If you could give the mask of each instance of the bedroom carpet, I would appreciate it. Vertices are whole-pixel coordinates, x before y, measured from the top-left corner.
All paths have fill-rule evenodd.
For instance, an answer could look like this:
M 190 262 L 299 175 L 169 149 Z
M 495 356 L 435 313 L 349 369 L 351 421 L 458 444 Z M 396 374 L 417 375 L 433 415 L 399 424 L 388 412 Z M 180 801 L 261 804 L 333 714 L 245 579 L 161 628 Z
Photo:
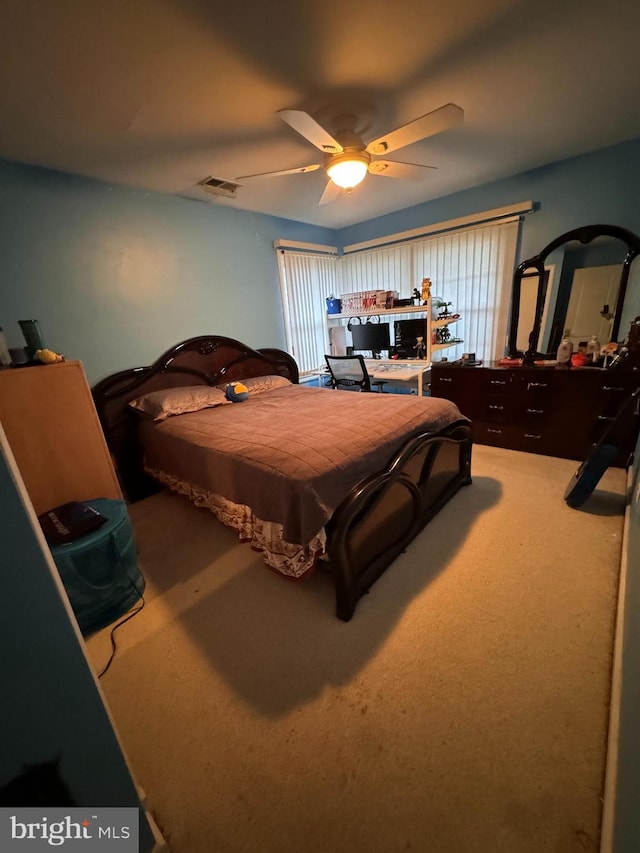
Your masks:
M 613 636 L 626 481 L 623 470 L 609 470 L 582 511 L 568 509 L 562 498 L 576 462 L 475 446 L 472 485 L 463 489 L 373 587 L 349 624 L 335 619 L 331 580 L 320 572 L 301 584 L 286 581 L 265 568 L 258 556 L 204 510 L 193 508 L 185 498 L 159 494 L 130 508 L 147 583 L 146 608 L 117 632 L 118 654 L 101 684 L 137 779 L 172 853 L 396 853 L 568 853 L 598 850 L 603 788 Z M 98 671 L 110 653 L 108 628 L 88 640 L 89 655 Z

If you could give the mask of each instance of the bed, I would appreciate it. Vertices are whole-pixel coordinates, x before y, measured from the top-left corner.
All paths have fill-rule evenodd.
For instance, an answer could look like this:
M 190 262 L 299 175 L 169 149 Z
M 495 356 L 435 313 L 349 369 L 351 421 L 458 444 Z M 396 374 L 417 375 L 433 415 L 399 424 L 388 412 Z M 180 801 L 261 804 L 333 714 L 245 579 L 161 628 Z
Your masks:
M 451 401 L 406 395 L 349 393 L 299 384 L 297 364 L 289 354 L 277 349 L 256 349 L 222 336 L 199 336 L 173 346 L 150 366 L 124 370 L 102 380 L 91 390 L 124 493 L 129 502 L 140 500 L 164 487 L 188 496 L 197 505 L 206 507 L 262 553 L 267 566 L 296 581 L 311 573 L 319 565 L 331 572 L 335 588 L 337 617 L 349 622 L 360 598 L 461 486 L 471 483 L 471 426 Z M 240 380 L 248 390 L 248 399 L 236 403 L 227 400 L 226 385 Z

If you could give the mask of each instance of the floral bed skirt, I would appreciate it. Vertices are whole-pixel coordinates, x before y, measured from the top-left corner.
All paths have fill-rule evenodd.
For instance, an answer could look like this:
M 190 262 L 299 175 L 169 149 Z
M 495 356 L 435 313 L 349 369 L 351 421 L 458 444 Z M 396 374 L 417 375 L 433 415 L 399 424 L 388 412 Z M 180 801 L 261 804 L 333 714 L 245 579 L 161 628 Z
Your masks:
M 225 525 L 237 531 L 241 540 L 249 542 L 254 549 L 260 551 L 266 564 L 279 573 L 291 579 L 299 579 L 313 570 L 319 558 L 325 553 L 326 535 L 324 528 L 307 544 L 297 544 L 285 542 L 282 535 L 282 525 L 262 520 L 254 515 L 250 507 L 230 501 L 219 495 L 186 482 L 158 469 L 145 468 L 150 475 L 174 492 L 187 496 L 196 506 L 207 508 Z

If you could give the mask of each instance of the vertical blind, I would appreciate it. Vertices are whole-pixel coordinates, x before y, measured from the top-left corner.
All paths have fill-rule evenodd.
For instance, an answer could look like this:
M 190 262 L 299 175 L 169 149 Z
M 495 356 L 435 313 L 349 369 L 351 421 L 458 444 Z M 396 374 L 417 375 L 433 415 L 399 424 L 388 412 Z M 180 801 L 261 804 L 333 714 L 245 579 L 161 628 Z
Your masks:
M 507 342 L 507 330 L 518 229 L 518 221 L 487 226 L 415 242 L 413 246 L 415 281 L 427 275 L 432 281 L 432 297 L 453 303 L 449 310 L 461 315 L 460 320 L 450 328 L 452 335 L 463 340 L 463 344 L 445 351 L 449 360 L 459 358 L 462 352 L 475 352 L 477 358 L 487 361 L 496 360 L 504 356 Z
M 309 373 L 324 364 L 324 355 L 328 351 L 328 332 L 326 324 L 326 298 L 337 291 L 338 257 L 278 250 L 279 269 L 287 351 L 295 358 L 301 374 Z
M 495 360 L 504 355 L 507 338 L 507 325 L 518 230 L 518 219 L 475 227 L 339 257 L 279 250 L 279 266 L 287 349 L 295 357 L 302 375 L 322 366 L 329 345 L 326 318 L 326 297 L 365 290 L 397 290 L 401 297 L 408 298 L 425 276 L 432 280 L 432 298 L 453 303 L 449 310 L 462 316 L 451 328 L 452 335 L 463 340 L 464 344 L 445 350 L 449 360 L 458 358 L 462 351 L 475 352 L 478 359 Z

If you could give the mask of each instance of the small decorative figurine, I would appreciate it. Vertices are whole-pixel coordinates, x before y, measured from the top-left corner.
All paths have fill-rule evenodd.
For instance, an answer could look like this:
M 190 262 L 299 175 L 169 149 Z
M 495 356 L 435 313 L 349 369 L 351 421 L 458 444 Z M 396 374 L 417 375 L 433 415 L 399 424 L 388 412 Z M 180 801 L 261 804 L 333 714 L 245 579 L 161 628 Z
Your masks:
M 36 350 L 33 356 L 33 359 L 44 364 L 49 364 L 61 362 L 65 360 L 63 355 L 46 348 Z
M 421 300 L 421 295 L 417 288 L 413 288 L 413 297 L 415 304 L 419 305 Z
M 454 303 L 441 300 L 436 301 L 436 307 L 439 311 L 438 318 L 443 320 L 452 316 L 451 311 L 450 313 L 449 308 Z
M 422 281 L 422 290 L 421 294 L 422 304 L 427 306 L 430 295 L 431 282 L 430 278 L 425 277 Z
M 420 359 L 424 359 L 426 354 L 426 346 L 424 342 L 424 337 L 417 337 L 416 341 L 417 341 L 415 349 L 416 351 L 416 358 Z
M 451 333 L 447 327 L 444 327 L 436 329 L 436 341 L 438 344 L 442 344 L 450 342 L 451 338 Z

